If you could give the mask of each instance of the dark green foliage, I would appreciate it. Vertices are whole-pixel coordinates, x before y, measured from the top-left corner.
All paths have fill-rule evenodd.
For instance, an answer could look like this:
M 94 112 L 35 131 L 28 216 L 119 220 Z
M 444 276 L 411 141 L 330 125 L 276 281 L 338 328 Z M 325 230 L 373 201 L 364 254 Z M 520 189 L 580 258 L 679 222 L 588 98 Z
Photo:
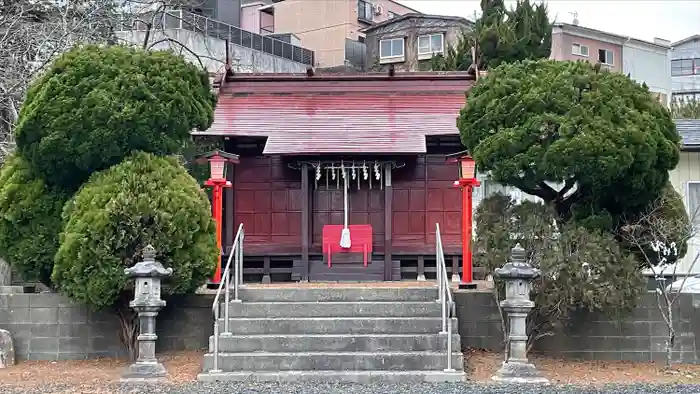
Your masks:
M 510 228 L 507 222 L 508 218 L 510 217 L 508 213 L 513 209 L 513 202 L 510 197 L 498 194 L 496 194 L 488 198 L 483 199 L 478 205 L 474 215 L 474 221 L 477 227 L 476 236 L 473 248 L 474 252 L 474 265 L 480 267 L 485 267 L 489 273 L 502 266 L 508 259 L 510 255 L 510 249 L 514 245 L 509 235 Z
M 536 305 L 530 319 L 531 338 L 537 338 L 588 313 L 601 313 L 612 315 L 631 309 L 644 287 L 637 261 L 632 255 L 620 247 L 611 234 L 585 228 L 573 223 L 568 223 L 558 228 L 556 224 L 557 214 L 543 204 L 528 202 L 515 204 L 506 196 L 496 195 L 484 199 L 478 208 L 476 218 L 477 245 L 488 245 L 489 250 L 481 256 L 481 263 L 491 272 L 504 264 L 510 254 L 510 250 L 518 242 L 527 252 L 529 262 L 542 270 L 542 276 L 533 283 L 533 299 Z
M 434 56 L 431 60 L 431 69 L 438 71 L 468 71 L 473 63 L 471 49 L 473 45 L 473 38 L 470 32 L 464 32 L 459 38 L 455 45 L 448 45 L 444 54 L 442 55 Z
M 211 91 L 207 74 L 173 53 L 160 51 L 151 52 L 120 46 L 89 46 L 76 48 L 63 54 L 29 89 L 16 130 L 18 151 L 47 182 L 70 191 L 76 190 L 91 174 L 118 163 L 132 152 L 139 150 L 161 155 L 179 153 L 193 128 L 205 129 L 212 123 L 215 98 Z
M 473 31 L 465 33 L 455 46 L 450 46 L 443 57 L 436 58 L 433 63 L 433 69 L 442 71 L 467 70 L 473 62 L 471 48 L 476 47 L 479 70 L 484 70 L 496 67 L 500 64 L 528 59 L 540 59 L 549 57 L 551 50 L 551 38 L 552 26 L 548 18 L 546 6 L 544 2 L 533 4 L 528 0 L 519 0 L 514 8 L 510 10 L 506 10 L 503 0 L 481 0 L 482 15 L 476 22 Z
M 63 293 L 96 309 L 112 305 L 129 286 L 124 269 L 133 265 L 140 259 L 140 251 L 150 243 L 158 250 L 157 258 L 166 267 L 173 267 L 174 273 L 164 287 L 164 294 L 179 294 L 192 292 L 214 272 L 218 254 L 215 237 L 215 224 L 211 217 L 209 203 L 203 191 L 182 165 L 172 158 L 163 158 L 140 152 L 120 163 L 94 175 L 65 206 L 63 216 L 66 223 L 61 238 L 60 247 L 56 255 L 52 279 Z
M 26 281 L 39 281 L 49 286 L 54 254 L 58 247 L 58 236 L 61 226 L 61 211 L 66 198 L 64 194 L 48 189 L 42 180 L 34 176 L 24 160 L 15 156 L 7 158 L 0 172 L 0 256 L 10 264 L 14 271 L 20 274 Z
M 558 220 L 578 220 L 579 224 L 612 232 L 624 217 L 633 217 L 659 196 L 679 158 L 680 138 L 668 111 L 652 98 L 648 90 L 620 73 L 598 72 L 589 63 L 540 60 L 506 64 L 494 69 L 469 92 L 467 105 L 461 112 L 458 121 L 462 142 L 472 154 L 481 171 L 490 171 L 491 179 L 539 197 L 556 209 Z M 556 188 L 551 183 L 564 185 Z
M 674 100 L 671 105 L 672 116 L 677 119 L 700 119 L 700 100 L 690 100 L 684 101 Z

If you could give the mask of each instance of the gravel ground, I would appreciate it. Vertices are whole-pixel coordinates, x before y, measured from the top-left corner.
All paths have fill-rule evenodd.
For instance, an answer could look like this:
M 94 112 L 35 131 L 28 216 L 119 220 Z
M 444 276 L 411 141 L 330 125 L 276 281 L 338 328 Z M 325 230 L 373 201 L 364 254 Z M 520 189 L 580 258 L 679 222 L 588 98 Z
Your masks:
M 222 383 L 214 384 L 191 383 L 187 384 L 139 385 L 111 384 L 100 387 L 82 387 L 55 385 L 46 385 L 30 387 L 13 387 L 0 385 L 0 393 L 5 394 L 77 394 L 81 393 L 106 394 L 138 394 L 142 393 L 155 394 L 276 394 L 424 394 L 456 394 L 460 393 L 491 394 L 511 393 L 524 394 L 532 393 L 545 394 L 549 393 L 556 394 L 614 393 L 625 394 L 663 394 L 667 393 L 692 394 L 700 394 L 700 385 L 612 385 L 592 387 L 585 387 L 573 385 L 523 386 L 514 386 L 472 383 L 464 384 L 365 385 L 339 384 L 335 385 L 323 384 L 273 384 L 251 383 Z

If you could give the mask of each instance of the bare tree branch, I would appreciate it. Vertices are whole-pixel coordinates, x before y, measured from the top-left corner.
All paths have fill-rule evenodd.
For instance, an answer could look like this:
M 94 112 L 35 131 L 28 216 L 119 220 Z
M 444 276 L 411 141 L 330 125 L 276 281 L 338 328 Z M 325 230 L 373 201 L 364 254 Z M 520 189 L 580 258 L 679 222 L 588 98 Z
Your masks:
M 698 216 L 698 211 L 689 213 L 690 225 L 682 218 L 678 218 L 668 214 L 669 200 L 662 195 L 637 221 L 624 225 L 619 233 L 628 243 L 636 248 L 643 257 L 655 280 L 656 290 L 657 306 L 667 327 L 666 353 L 665 368 L 669 371 L 673 362 L 672 356 L 676 337 L 674 313 L 674 307 L 683 291 L 688 277 L 692 273 L 700 255 L 696 253 L 688 269 L 684 274 L 679 286 L 674 287 L 673 283 L 678 280 L 679 250 L 682 245 L 695 237 L 697 230 L 692 224 Z M 665 271 L 669 267 L 673 269 L 670 274 Z M 670 278 L 671 284 L 665 283 Z

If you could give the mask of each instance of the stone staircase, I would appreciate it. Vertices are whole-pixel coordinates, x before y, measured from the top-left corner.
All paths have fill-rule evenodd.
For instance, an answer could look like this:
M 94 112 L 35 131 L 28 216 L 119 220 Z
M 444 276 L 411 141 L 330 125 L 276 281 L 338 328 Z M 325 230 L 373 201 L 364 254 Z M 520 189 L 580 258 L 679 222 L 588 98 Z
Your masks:
M 205 355 L 202 372 L 197 378 L 202 381 L 310 381 L 367 383 L 374 382 L 447 382 L 464 381 L 463 362 L 456 319 L 452 319 L 452 371 L 447 371 L 447 334 L 441 334 L 441 305 L 437 300 L 437 287 L 397 287 L 267 288 L 241 288 L 241 302 L 229 302 L 230 334 L 223 333 L 223 319 L 220 320 L 221 334 L 219 338 L 218 372 L 213 372 L 213 337 L 210 338 L 209 353 Z M 220 316 L 225 316 L 222 303 Z

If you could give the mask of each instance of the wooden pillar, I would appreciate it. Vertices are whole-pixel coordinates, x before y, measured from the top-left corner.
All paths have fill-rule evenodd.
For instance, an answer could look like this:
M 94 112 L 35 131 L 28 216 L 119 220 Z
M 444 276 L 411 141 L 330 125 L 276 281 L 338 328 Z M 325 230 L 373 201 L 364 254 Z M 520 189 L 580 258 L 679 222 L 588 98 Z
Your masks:
M 423 255 L 422 255 L 418 257 L 417 268 L 417 280 L 420 281 L 426 281 L 425 270 L 425 260 Z
M 456 283 L 460 283 L 459 268 L 459 256 L 452 256 L 452 277 L 451 281 Z
M 301 216 L 302 267 L 301 280 L 303 282 L 307 282 L 309 278 L 309 258 L 310 236 L 311 210 L 311 192 L 309 180 L 309 165 L 304 162 L 301 166 L 302 211 Z
M 271 263 L 269 255 L 264 257 L 263 266 L 263 272 L 262 283 L 265 284 L 270 284 L 271 282 L 271 278 L 270 274 L 271 268 Z
M 226 179 L 231 182 L 232 187 L 224 188 L 223 208 L 224 212 L 224 216 L 223 220 L 224 228 L 223 239 L 222 243 L 225 252 L 229 254 L 238 226 L 235 222 L 235 213 L 234 200 L 235 186 L 234 179 L 235 165 L 232 163 L 227 163 Z
M 392 166 L 389 162 L 384 165 L 384 216 L 384 280 L 389 281 L 393 280 L 392 275 L 393 260 L 392 257 L 392 203 L 393 191 L 391 174 L 392 176 Z

